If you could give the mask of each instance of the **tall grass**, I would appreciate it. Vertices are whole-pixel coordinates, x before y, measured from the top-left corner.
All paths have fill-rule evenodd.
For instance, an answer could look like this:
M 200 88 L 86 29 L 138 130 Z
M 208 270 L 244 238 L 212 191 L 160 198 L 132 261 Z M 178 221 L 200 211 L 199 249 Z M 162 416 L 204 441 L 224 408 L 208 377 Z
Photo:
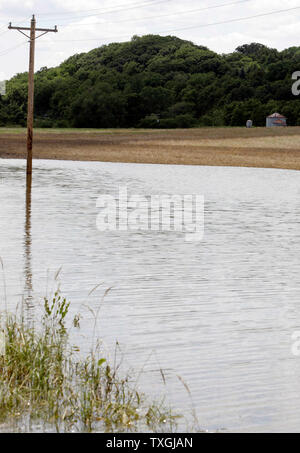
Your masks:
M 68 331 L 65 326 L 70 304 L 57 293 L 51 301 L 45 298 L 42 320 L 38 329 L 28 326 L 21 315 L 13 315 L 3 314 L 0 320 L 2 348 L 0 348 L 0 423 L 8 422 L 18 426 L 22 430 L 22 421 L 29 418 L 31 423 L 43 423 L 48 429 L 65 432 L 76 431 L 90 431 L 115 432 L 140 431 L 168 432 L 176 430 L 176 416 L 162 405 L 148 400 L 144 394 L 139 393 L 129 376 L 120 375 L 117 367 L 112 368 L 101 354 L 101 350 L 98 346 L 86 358 L 80 358 L 70 343 Z M 78 326 L 78 318 L 74 317 L 73 323 Z

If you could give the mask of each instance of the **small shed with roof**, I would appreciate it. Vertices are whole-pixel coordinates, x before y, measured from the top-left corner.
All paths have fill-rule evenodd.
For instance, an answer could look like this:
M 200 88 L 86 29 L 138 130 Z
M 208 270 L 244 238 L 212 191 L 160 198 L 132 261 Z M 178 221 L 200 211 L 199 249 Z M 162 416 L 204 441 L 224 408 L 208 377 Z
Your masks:
M 278 113 L 273 113 L 273 114 L 267 117 L 266 120 L 266 127 L 286 127 L 287 125 L 287 118 L 284 116 Z

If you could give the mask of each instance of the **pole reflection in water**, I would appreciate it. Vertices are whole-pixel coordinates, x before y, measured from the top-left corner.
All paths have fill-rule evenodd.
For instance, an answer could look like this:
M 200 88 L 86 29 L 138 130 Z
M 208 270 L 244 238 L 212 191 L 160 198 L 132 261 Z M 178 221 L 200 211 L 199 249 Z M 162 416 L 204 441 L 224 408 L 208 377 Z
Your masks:
M 31 232 L 31 198 L 32 180 L 31 175 L 27 174 L 26 185 L 26 196 L 25 219 L 25 234 L 24 238 L 25 254 L 24 264 L 25 266 L 24 270 L 25 280 L 25 288 L 24 295 L 25 307 L 29 312 L 33 307 L 33 298 L 32 294 L 33 290 L 32 281 L 32 264 L 31 247 L 32 243 Z

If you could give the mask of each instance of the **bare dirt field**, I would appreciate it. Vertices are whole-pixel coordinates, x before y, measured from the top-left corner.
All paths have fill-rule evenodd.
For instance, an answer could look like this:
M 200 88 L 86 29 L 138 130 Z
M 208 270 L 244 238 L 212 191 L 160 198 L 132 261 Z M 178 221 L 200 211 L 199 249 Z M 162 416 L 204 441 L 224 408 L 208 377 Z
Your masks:
M 37 159 L 50 159 L 141 163 L 167 164 L 237 166 L 279 168 L 300 170 L 300 127 L 288 128 L 255 128 L 251 129 L 241 128 L 219 128 L 172 130 L 112 130 L 40 129 L 35 131 L 33 156 Z M 26 158 L 26 129 L 18 129 L 0 128 L 0 158 Z

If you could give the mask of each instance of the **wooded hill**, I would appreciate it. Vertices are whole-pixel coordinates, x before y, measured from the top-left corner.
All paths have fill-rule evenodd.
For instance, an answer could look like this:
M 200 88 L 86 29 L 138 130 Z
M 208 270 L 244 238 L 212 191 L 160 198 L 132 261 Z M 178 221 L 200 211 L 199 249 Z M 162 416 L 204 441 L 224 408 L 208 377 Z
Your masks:
M 36 74 L 35 109 L 36 127 L 84 127 L 95 128 L 132 127 L 158 127 L 165 128 L 203 126 L 244 126 L 247 119 L 252 118 L 255 126 L 265 126 L 265 116 L 277 111 L 287 116 L 289 125 L 300 125 L 300 97 L 292 96 L 292 73 L 300 70 L 300 47 L 292 47 L 281 52 L 256 43 L 240 46 L 231 54 L 218 54 L 205 47 L 170 36 L 147 35 L 142 37 L 134 36 L 130 42 L 105 45 L 89 52 L 74 55 L 55 68 L 41 68 Z M 27 72 L 15 76 L 7 84 L 7 95 L 0 97 L 0 125 L 26 125 Z

